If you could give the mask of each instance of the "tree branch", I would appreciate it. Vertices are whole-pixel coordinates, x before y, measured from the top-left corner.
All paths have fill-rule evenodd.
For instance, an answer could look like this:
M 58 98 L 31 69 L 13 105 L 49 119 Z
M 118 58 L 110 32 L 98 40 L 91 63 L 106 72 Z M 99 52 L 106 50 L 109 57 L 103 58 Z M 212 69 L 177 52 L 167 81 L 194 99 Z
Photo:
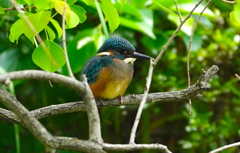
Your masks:
M 148 94 L 146 101 L 147 103 L 164 102 L 181 101 L 185 101 L 191 98 L 201 98 L 198 93 L 204 92 L 207 87 L 209 81 L 217 72 L 219 68 L 215 65 L 214 65 L 202 74 L 197 82 L 189 88 L 178 91 L 170 92 L 152 93 Z M 44 118 L 55 115 L 75 112 L 80 111 L 86 111 L 85 104 L 81 101 L 77 102 L 70 102 L 56 105 L 52 105 L 31 111 L 31 114 L 38 119 Z M 63 78 L 59 77 L 62 75 L 52 73 L 48 74 L 50 72 L 38 71 L 27 71 L 27 73 L 32 72 L 31 78 L 22 71 L 16 72 L 11 72 L 6 74 L 0 75 L 0 82 L 4 83 L 8 78 L 13 78 L 10 80 L 23 79 L 27 79 L 25 78 L 34 79 L 40 78 L 44 80 L 49 80 L 64 84 L 68 84 L 70 86 L 68 83 L 63 83 L 64 81 L 69 82 L 68 79 L 76 81 L 79 83 L 77 80 L 62 76 Z M 24 125 L 20 119 L 16 115 L 10 111 L 0 108 L 0 119 L 6 122 Z M 143 97 L 143 93 L 139 95 L 131 95 L 123 97 L 124 105 L 139 105 Z M 120 106 L 119 99 L 114 99 L 112 100 L 108 100 L 104 101 L 104 107 L 111 106 Z M 97 101 L 97 105 L 102 107 L 103 105 Z M 56 81 L 57 78 L 61 79 L 61 81 Z M 53 77 L 58 77 L 54 79 Z
M 16 115 L 23 123 L 28 129 L 40 142 L 46 146 L 47 150 L 62 149 L 66 149 L 76 151 L 82 151 L 90 153 L 101 153 L 105 152 L 102 149 L 102 144 L 99 144 L 98 140 L 86 140 L 88 141 L 81 140 L 74 138 L 54 137 L 49 133 L 46 129 L 29 111 L 12 95 L 8 92 L 1 86 L 0 87 L 0 101 L 7 107 L 15 113 Z
M 180 22 L 184 22 L 183 21 L 180 10 L 179 9 L 178 5 L 177 0 L 174 0 L 177 12 L 178 12 L 178 17 L 179 15 Z
M 138 109 L 137 114 L 134 121 L 130 135 L 129 144 L 135 144 L 135 139 L 136 133 L 138 126 L 141 116 L 142 112 L 148 96 L 150 86 L 152 78 L 153 71 L 154 67 L 153 63 L 153 59 L 151 59 L 150 62 L 150 64 L 147 78 L 146 79 L 146 83 L 144 92 L 143 97 L 141 101 Z
M 46 144 L 47 144 L 46 141 L 49 141 L 53 139 L 51 135 L 38 120 L 34 118 L 30 112 L 12 95 L 8 92 L 2 87 L 0 85 L 0 101 L 7 107 L 11 110 L 21 119 L 22 119 L 23 124 L 26 125 L 26 126 L 29 130 L 41 143 Z
M 191 34 L 187 50 L 187 70 L 188 82 L 188 86 L 189 88 L 191 84 L 190 69 L 190 54 L 193 38 L 194 34 L 197 26 L 203 13 L 212 1 L 213 0 L 209 0 L 208 2 L 203 9 L 197 19 L 192 28 L 191 33 Z M 192 104 L 191 99 L 189 99 L 189 113 L 191 116 L 191 106 Z
M 240 80 L 240 76 L 237 74 L 234 75 Z
M 237 1 L 233 1 L 225 0 L 221 0 L 224 2 L 231 4 L 236 4 Z
M 154 62 L 154 65 L 156 65 L 161 58 L 164 53 L 172 41 L 180 30 L 183 25 L 190 17 L 194 11 L 200 4 L 203 0 L 200 0 L 195 6 L 188 14 L 184 19 L 179 25 L 176 29 L 172 35 L 168 40 L 159 53 Z
M 72 78 L 74 78 L 74 76 L 72 72 L 71 66 L 69 61 L 67 49 L 66 40 L 66 31 L 65 26 L 66 12 L 67 14 L 66 9 L 66 4 L 67 6 L 66 1 L 67 0 L 64 0 L 64 3 L 62 15 L 62 39 L 64 54 L 65 59 L 66 63 L 66 66 L 68 71 L 68 75 Z
M 236 142 L 238 143 L 235 143 L 227 145 L 224 146 L 214 150 L 208 153 L 216 153 L 230 148 L 240 146 L 240 142 Z
M 103 150 L 110 151 L 126 151 L 141 150 L 145 149 L 150 150 L 159 150 L 163 153 L 170 153 L 172 152 L 168 150 L 166 146 L 159 144 L 112 144 L 104 143 L 103 148 L 105 149 Z
M 84 74 L 82 79 L 85 86 L 85 93 L 82 94 L 83 100 L 85 101 L 86 111 L 88 116 L 89 130 L 89 134 L 90 140 L 95 141 L 101 145 L 101 147 L 103 142 L 102 138 L 101 133 L 100 119 L 98 111 L 94 97 L 92 92 L 88 84 L 87 79 L 85 75 Z M 101 149 L 102 151 L 102 148 Z
M 62 84 L 75 90 L 78 92 L 82 93 L 85 92 L 85 87 L 83 83 L 75 79 L 70 78 L 63 75 L 37 70 L 25 70 L 23 71 L 19 71 L 11 72 L 4 74 L 0 75 L 0 83 L 2 83 L 4 84 L 9 82 L 9 80 L 13 81 L 14 80 L 28 79 L 32 79 L 45 80 L 57 83 Z

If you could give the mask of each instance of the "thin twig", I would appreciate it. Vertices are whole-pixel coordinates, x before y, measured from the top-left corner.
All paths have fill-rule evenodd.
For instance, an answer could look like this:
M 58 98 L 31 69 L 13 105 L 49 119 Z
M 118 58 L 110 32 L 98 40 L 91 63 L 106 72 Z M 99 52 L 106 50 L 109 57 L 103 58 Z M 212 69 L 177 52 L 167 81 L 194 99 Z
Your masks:
M 183 21 L 180 10 L 179 9 L 178 5 L 177 0 L 174 0 L 177 12 L 178 12 L 178 17 L 179 15 L 180 22 L 184 22 Z
M 236 1 L 234 1 L 222 0 L 224 2 L 232 4 L 236 4 Z
M 64 52 L 65 59 L 66 63 L 66 68 L 67 66 L 68 73 L 71 78 L 75 78 L 71 69 L 71 66 L 69 61 L 67 49 L 66 44 L 66 31 L 65 27 L 66 11 L 66 7 L 67 3 L 66 5 L 66 0 L 64 0 L 64 3 L 62 17 L 62 40 Z
M 191 11 L 186 17 L 180 24 L 169 39 L 168 40 L 161 50 L 154 62 L 153 64 L 156 65 L 161 58 L 165 51 L 173 40 L 177 34 L 180 30 L 183 25 L 190 17 L 194 11 L 199 5 L 203 0 L 200 0 Z
M 188 87 L 192 86 L 191 85 L 190 68 L 190 53 L 193 39 L 194 33 L 198 24 L 203 13 L 209 5 L 210 4 L 212 0 L 209 0 L 208 2 L 203 9 L 197 19 L 191 31 L 191 34 L 188 47 L 187 52 L 187 71 L 188 83 Z M 189 99 L 189 114 L 191 117 L 191 106 L 192 104 L 191 99 Z
M 154 68 L 153 62 L 153 58 L 152 60 L 151 58 L 150 63 L 148 74 L 148 77 L 146 79 L 146 84 L 144 92 L 144 95 L 139 107 L 137 113 L 131 132 L 130 137 L 129 144 L 135 144 L 135 137 L 138 126 L 141 116 L 144 106 L 146 102 L 150 86 L 152 77 L 152 73 Z
M 235 143 L 227 145 L 224 146 L 209 152 L 210 153 L 216 153 L 230 148 L 240 146 L 240 142 L 236 142 L 238 143 Z
M 237 74 L 234 75 L 240 80 L 240 76 Z

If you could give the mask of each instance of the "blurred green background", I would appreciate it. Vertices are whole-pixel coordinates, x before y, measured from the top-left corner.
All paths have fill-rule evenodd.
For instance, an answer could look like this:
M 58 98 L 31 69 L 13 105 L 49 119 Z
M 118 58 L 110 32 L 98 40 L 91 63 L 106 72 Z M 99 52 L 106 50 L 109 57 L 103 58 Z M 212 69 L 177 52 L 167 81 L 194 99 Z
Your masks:
M 240 37 L 240 30 L 237 19 L 229 16 L 233 10 L 238 15 L 238 5 L 215 0 L 208 7 L 201 18 L 194 34 L 190 57 L 191 84 L 195 83 L 202 72 L 202 69 L 206 70 L 213 65 L 218 65 L 220 69 L 217 76 L 210 81 L 209 88 L 203 93 L 203 100 L 192 100 L 192 115 L 188 116 L 188 101 L 182 102 L 168 102 L 149 104 L 145 106 L 136 137 L 136 143 L 157 143 L 166 145 L 173 153 L 205 153 L 224 145 L 240 141 L 240 118 L 240 82 L 233 74 L 240 74 L 240 51 L 239 47 Z M 156 0 L 152 1 L 146 0 L 131 0 L 127 1 L 121 0 L 111 0 L 120 15 L 120 26 L 109 36 L 119 36 L 128 39 L 136 48 L 138 52 L 151 56 L 155 58 L 163 46 L 173 33 L 179 23 L 179 17 L 173 0 Z M 193 25 L 207 1 L 203 1 L 167 49 L 162 58 L 155 67 L 150 92 L 163 92 L 180 90 L 187 87 L 187 72 L 186 65 L 187 49 Z M 82 23 L 73 28 L 66 30 L 67 36 L 67 46 L 71 64 L 74 74 L 78 79 L 83 64 L 89 57 L 94 55 L 105 37 L 96 7 L 94 2 L 87 5 L 89 1 L 69 0 L 68 3 L 80 6 L 86 11 L 86 17 Z M 35 45 L 24 35 L 20 36 L 17 43 L 12 43 L 9 39 L 10 30 L 13 24 L 19 17 L 16 10 L 9 10 L 0 14 L 0 72 L 2 73 L 19 70 L 34 69 L 41 69 L 32 61 L 32 56 Z M 47 81 L 35 80 L 14 81 L 14 87 L 17 98 L 27 108 L 31 110 L 46 106 L 80 100 L 80 94 L 62 85 L 53 83 L 53 88 Z M 128 143 L 131 130 L 138 106 L 124 106 L 122 107 L 108 107 L 99 109 L 103 136 L 105 142 L 112 143 Z M 39 120 L 53 135 L 75 137 L 82 139 L 88 139 L 88 127 L 87 116 L 85 112 L 72 113 L 54 116 Z M 137 60 L 134 65 L 135 69 L 134 77 L 125 95 L 143 93 L 146 78 L 149 65 L 148 61 Z M 15 132 L 18 128 L 11 124 L 0 121 L 0 152 L 9 153 L 17 152 L 15 141 Z M 19 126 L 20 144 L 21 153 L 39 153 L 44 152 L 44 146 L 30 134 L 27 129 Z M 194 0 L 178 0 L 180 12 L 184 18 L 198 1 Z M 5 8 L 13 8 L 8 0 L 0 0 L 0 12 Z M 52 8 L 51 12 L 55 19 L 61 25 L 62 17 Z M 240 148 L 236 147 L 222 152 L 225 153 L 239 153 Z M 56 36 L 53 41 L 62 47 L 62 39 Z M 47 39 L 45 30 L 39 34 L 43 39 Z M 66 70 L 65 66 L 57 71 L 66 75 Z M 136 151 L 134 152 L 149 153 L 154 153 L 158 151 Z M 34 13 L 36 9 L 32 8 L 24 11 Z M 72 153 L 74 152 L 61 150 L 60 153 Z M 57 31 L 49 24 L 53 31 L 57 36 Z M 23 4 L 27 8 L 26 2 L 18 0 Z M 5 108 L 1 103 L 0 107 Z

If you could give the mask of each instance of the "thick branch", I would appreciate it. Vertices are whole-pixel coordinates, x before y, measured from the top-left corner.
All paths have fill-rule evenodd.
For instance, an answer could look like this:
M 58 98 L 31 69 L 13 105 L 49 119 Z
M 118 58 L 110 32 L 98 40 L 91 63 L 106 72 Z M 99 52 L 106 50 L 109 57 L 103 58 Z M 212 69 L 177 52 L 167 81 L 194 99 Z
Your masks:
M 186 89 L 185 89 L 178 91 L 170 92 L 152 93 L 148 94 L 147 100 L 146 101 L 147 103 L 164 102 L 181 101 L 185 101 L 189 99 L 190 98 L 201 98 L 198 93 L 204 92 L 207 87 L 208 81 L 216 74 L 218 70 L 217 66 L 213 65 L 212 67 L 202 74 L 196 84 Z M 55 115 L 74 112 L 81 111 L 85 111 L 85 105 L 84 103 L 80 101 L 81 102 L 70 102 L 62 104 L 48 106 L 31 111 L 32 115 L 36 117 L 38 119 L 44 118 Z M 2 109 L 0 109 L 0 120 L 3 120 L 7 122 L 19 124 L 23 125 L 21 121 L 17 118 L 15 114 L 9 111 Z M 124 100 L 124 105 L 139 105 L 143 97 L 142 93 L 139 95 L 133 95 L 125 96 L 123 100 Z M 119 100 L 117 99 L 112 99 L 114 100 L 110 100 L 104 101 L 104 106 L 120 106 Z M 3 75 L 0 75 L 0 82 L 4 82 Z M 103 105 L 98 102 L 97 103 L 98 107 Z M 5 73 L 5 78 L 8 78 L 6 74 Z M 35 72 L 34 70 L 33 73 Z
M 102 145 L 103 142 L 101 134 L 100 118 L 99 115 L 95 100 L 92 92 L 87 82 L 87 79 L 85 75 L 83 75 L 83 82 L 85 86 L 85 93 L 83 93 L 83 98 L 85 102 L 87 115 L 88 115 L 89 130 L 89 134 L 90 140 L 94 141 Z M 101 149 L 102 151 L 102 148 Z
M 38 139 L 41 143 L 46 144 L 46 141 L 50 141 L 52 138 L 51 134 L 45 129 L 41 123 L 37 121 L 25 107 L 12 95 L 6 91 L 3 87 L 0 86 L 0 101 L 7 107 L 15 113 L 19 118 L 24 119 L 22 121 L 33 135 Z
M 28 129 L 41 143 L 45 145 L 48 149 L 51 148 L 51 150 L 56 149 L 65 149 L 77 151 L 82 151 L 90 153 L 101 153 L 105 152 L 102 149 L 102 144 L 99 144 L 98 140 L 86 140 L 88 141 L 81 140 L 74 138 L 53 137 L 46 129 L 26 108 L 12 95 L 8 92 L 1 86 L 0 87 L 0 101 L 17 115 L 19 119 L 21 119 L 23 123 Z
M 47 80 L 47 81 L 49 80 L 56 83 L 62 84 L 75 90 L 82 93 L 85 91 L 85 88 L 83 83 L 75 79 L 70 78 L 59 74 L 53 73 L 37 70 L 25 70 L 23 71 L 16 71 L 0 75 L 0 83 L 5 83 L 10 81 L 8 80 L 14 81 L 12 80 L 30 79 Z

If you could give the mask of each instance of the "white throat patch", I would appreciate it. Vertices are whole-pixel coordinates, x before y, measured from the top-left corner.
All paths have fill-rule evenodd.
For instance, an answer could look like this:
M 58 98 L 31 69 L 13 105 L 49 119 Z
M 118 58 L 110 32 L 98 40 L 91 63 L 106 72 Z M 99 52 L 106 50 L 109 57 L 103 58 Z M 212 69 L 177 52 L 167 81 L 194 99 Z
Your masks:
M 133 64 L 133 62 L 137 59 L 135 58 L 127 58 L 123 60 L 125 63 L 129 63 Z

